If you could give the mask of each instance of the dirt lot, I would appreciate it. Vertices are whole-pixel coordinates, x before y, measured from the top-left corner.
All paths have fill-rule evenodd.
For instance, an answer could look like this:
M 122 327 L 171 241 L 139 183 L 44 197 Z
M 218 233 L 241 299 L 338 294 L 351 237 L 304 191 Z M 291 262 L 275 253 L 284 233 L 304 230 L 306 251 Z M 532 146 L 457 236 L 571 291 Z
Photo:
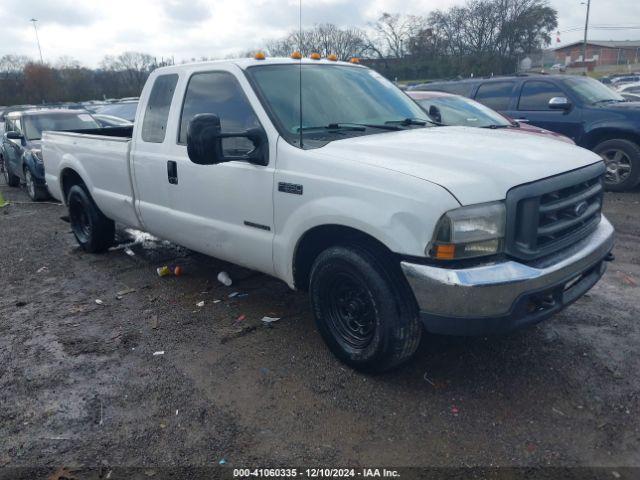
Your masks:
M 121 248 L 96 257 L 79 251 L 67 224 L 59 218 L 67 213 L 60 205 L 31 204 L 23 192 L 0 185 L 5 198 L 20 202 L 0 210 L 0 466 L 118 465 L 137 466 L 217 465 L 222 459 L 231 467 L 271 465 L 504 466 L 640 466 L 640 192 L 606 196 L 606 212 L 618 230 L 616 258 L 602 282 L 574 306 L 540 326 L 507 337 L 466 339 L 431 336 L 424 341 L 416 360 L 398 371 L 380 376 L 365 376 L 345 368 L 328 353 L 316 331 L 305 294 L 291 292 L 282 282 L 149 238 L 139 237 L 132 257 Z M 180 277 L 157 277 L 157 266 L 181 265 L 186 273 Z M 214 277 L 224 268 L 235 280 L 233 287 L 223 287 Z M 265 315 L 283 318 L 270 328 L 260 322 Z

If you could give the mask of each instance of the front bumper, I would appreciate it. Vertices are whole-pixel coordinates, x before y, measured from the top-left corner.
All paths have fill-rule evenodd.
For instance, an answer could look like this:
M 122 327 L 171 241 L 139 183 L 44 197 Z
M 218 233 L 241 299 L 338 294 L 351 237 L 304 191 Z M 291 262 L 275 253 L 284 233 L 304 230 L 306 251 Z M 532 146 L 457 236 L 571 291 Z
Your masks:
M 402 262 L 401 267 L 413 291 L 421 312 L 421 318 L 427 330 L 433 333 L 459 335 L 479 335 L 503 333 L 540 322 L 572 303 L 589 290 L 601 277 L 605 270 L 605 260 L 613 247 L 614 229 L 608 220 L 603 216 L 597 229 L 590 235 L 568 248 L 542 259 L 525 264 L 513 260 L 463 269 L 452 269 L 406 262 Z

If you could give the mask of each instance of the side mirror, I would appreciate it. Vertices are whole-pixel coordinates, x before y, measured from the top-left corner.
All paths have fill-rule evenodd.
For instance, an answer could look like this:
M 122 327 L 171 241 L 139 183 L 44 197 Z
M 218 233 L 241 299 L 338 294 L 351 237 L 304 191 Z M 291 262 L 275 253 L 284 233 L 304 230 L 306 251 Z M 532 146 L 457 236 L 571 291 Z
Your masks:
M 260 165 L 268 165 L 268 143 L 266 134 L 263 129 L 259 128 L 250 129 L 242 132 L 222 133 L 220 119 L 216 114 L 205 113 L 194 116 L 189 123 L 187 131 L 187 150 L 190 161 L 202 165 L 211 165 L 233 161 L 244 161 Z M 225 138 L 246 138 L 252 142 L 254 147 L 250 152 L 240 155 L 224 155 L 223 142 Z
M 21 140 L 24 138 L 23 135 L 16 131 L 8 131 L 10 132 L 6 132 L 6 138 L 12 140 Z
M 436 106 L 432 104 L 429 108 L 428 114 L 432 119 L 433 120 L 438 123 L 442 123 L 442 117 L 440 109 Z
M 554 97 L 549 100 L 548 106 L 550 110 L 560 110 L 567 111 L 571 109 L 572 105 L 570 101 L 565 97 Z

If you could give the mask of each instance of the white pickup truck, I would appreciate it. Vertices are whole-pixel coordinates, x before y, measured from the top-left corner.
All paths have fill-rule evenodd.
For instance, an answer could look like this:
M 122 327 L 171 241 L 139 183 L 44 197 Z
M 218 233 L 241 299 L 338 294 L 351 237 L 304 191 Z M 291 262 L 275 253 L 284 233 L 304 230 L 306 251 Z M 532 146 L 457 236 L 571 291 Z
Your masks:
M 481 335 L 505 332 L 543 320 L 579 298 L 601 278 L 613 245 L 613 227 L 601 213 L 603 162 L 592 152 L 558 141 L 497 130 L 436 126 L 410 98 L 374 71 L 359 65 L 325 60 L 263 59 L 259 58 L 175 66 L 154 70 L 143 89 L 134 126 L 83 132 L 45 132 L 42 148 L 48 188 L 53 196 L 68 205 L 72 229 L 80 245 L 88 252 L 105 252 L 114 240 L 114 222 L 142 229 L 199 252 L 275 276 L 295 289 L 308 291 L 319 331 L 333 353 L 358 370 L 381 371 L 398 365 L 414 355 L 423 331 L 441 334 Z

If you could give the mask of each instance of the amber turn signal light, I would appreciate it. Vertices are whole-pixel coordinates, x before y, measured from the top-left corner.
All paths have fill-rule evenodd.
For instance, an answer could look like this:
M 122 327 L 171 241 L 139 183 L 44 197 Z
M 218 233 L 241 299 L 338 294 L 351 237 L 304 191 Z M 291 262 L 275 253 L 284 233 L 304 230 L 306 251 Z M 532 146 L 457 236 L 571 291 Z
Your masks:
M 455 258 L 455 245 L 451 244 L 447 244 L 443 245 L 436 245 L 434 251 L 435 249 L 435 258 L 445 260 L 451 260 Z

